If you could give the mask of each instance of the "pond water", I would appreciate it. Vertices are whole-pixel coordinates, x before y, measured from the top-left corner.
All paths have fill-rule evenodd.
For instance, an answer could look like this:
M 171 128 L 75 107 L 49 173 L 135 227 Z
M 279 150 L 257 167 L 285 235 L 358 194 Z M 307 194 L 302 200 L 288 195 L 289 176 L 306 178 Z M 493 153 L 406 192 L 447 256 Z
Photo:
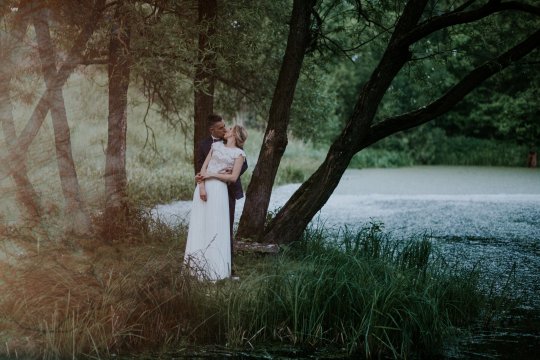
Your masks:
M 427 233 L 449 261 L 458 260 L 467 267 L 479 264 L 488 278 L 503 279 L 515 274 L 512 292 L 521 299 L 521 305 L 507 322 L 503 321 L 494 328 L 476 332 L 448 350 L 446 359 L 536 359 L 540 341 L 540 169 L 477 167 L 438 167 L 411 167 L 407 168 L 348 170 L 334 193 L 314 220 L 328 227 L 361 227 L 370 222 L 382 222 L 386 233 L 398 240 Z M 156 212 L 163 220 L 173 222 L 185 220 L 189 214 L 190 202 L 183 201 L 157 207 Z M 283 205 L 300 185 L 292 184 L 276 188 L 272 195 L 270 209 L 276 209 Z M 236 215 L 238 221 L 244 201 L 238 201 Z

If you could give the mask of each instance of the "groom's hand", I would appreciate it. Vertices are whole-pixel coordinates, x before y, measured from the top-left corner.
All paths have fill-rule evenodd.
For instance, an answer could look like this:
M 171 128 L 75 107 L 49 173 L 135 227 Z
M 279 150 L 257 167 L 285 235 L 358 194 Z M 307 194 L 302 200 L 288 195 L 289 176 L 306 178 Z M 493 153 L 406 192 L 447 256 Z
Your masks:
M 199 183 L 203 181 L 204 179 L 204 177 L 200 174 L 202 173 L 197 173 L 195 177 L 196 182 Z
M 224 174 L 232 174 L 233 167 L 231 166 L 228 167 L 220 171 L 219 172 L 219 173 Z

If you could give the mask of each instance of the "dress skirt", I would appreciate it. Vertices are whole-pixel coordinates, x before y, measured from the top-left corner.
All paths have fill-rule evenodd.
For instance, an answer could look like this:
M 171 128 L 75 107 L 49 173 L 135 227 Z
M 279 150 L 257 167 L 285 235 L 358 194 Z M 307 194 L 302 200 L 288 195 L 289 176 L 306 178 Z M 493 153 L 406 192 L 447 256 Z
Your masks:
M 229 201 L 226 183 L 215 179 L 209 179 L 204 182 L 207 194 L 207 201 L 201 201 L 199 193 L 199 185 L 197 185 L 194 193 L 184 260 L 191 274 L 202 280 L 218 280 L 230 277 L 231 271 L 230 225 L 229 216 Z

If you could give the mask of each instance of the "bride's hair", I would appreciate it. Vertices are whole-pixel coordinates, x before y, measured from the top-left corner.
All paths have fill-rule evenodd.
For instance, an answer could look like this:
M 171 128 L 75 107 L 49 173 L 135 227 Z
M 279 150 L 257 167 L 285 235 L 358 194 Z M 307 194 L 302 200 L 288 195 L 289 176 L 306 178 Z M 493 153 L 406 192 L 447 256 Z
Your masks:
M 234 125 L 233 130 L 236 142 L 236 146 L 243 149 L 243 146 L 246 140 L 248 135 L 247 131 L 243 126 L 239 125 Z

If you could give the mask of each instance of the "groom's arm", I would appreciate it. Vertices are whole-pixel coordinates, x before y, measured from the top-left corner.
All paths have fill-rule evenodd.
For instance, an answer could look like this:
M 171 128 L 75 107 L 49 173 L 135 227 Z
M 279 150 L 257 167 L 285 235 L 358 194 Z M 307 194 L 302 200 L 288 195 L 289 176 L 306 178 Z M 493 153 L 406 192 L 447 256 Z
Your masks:
M 245 157 L 244 160 L 240 173 L 240 176 L 246 171 L 248 167 L 247 160 Z
M 246 171 L 248 167 L 247 162 L 247 160 L 244 160 L 244 161 L 241 168 L 239 176 L 240 176 Z M 220 173 L 225 174 L 231 174 L 233 170 L 233 166 L 231 166 L 221 171 L 220 172 Z
M 205 160 L 207 156 L 210 151 L 210 146 L 208 146 L 208 142 L 205 138 L 205 140 L 201 141 L 197 150 L 197 173 L 200 172 L 203 166 Z
M 235 161 L 233 168 L 231 173 L 207 173 L 203 174 L 204 179 L 213 178 L 223 181 L 223 182 L 232 183 L 236 182 L 240 175 L 240 173 L 242 166 L 242 162 L 244 161 L 244 157 L 243 156 L 239 156 Z

